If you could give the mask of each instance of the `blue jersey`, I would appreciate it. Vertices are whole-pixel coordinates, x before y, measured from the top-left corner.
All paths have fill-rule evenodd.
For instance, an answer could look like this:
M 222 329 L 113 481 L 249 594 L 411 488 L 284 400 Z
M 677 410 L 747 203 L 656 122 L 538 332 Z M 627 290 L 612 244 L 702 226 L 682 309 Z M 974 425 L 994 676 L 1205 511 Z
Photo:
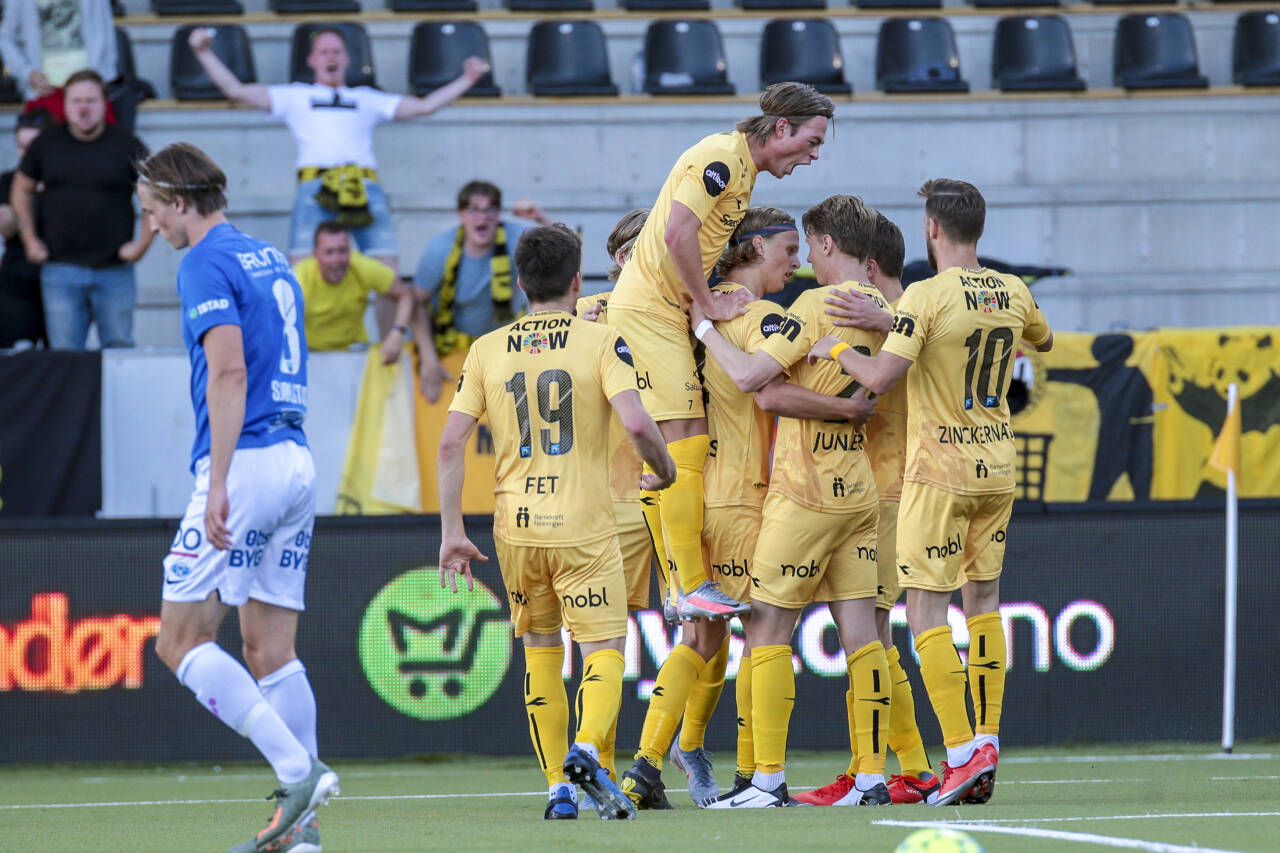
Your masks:
M 191 363 L 190 391 L 196 418 L 196 436 L 192 452 L 192 471 L 197 460 L 209 454 L 211 441 L 207 399 L 208 365 L 201 339 L 208 330 L 218 325 L 235 325 L 241 328 L 247 377 L 245 417 L 236 448 L 263 447 L 290 439 L 305 447 L 306 442 L 302 427 L 307 403 L 307 350 L 304 331 L 304 305 L 301 291 L 287 258 L 270 244 L 244 234 L 229 224 L 217 224 L 189 251 L 178 267 L 177 283 L 183 319 L 183 337 Z

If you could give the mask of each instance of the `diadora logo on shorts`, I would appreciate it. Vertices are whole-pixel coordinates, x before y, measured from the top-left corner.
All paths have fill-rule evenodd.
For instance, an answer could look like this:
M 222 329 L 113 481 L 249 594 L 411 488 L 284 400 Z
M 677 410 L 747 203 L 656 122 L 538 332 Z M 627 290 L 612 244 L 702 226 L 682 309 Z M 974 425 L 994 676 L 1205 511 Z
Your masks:
M 958 534 L 956 536 L 948 538 L 947 542 L 942 546 L 926 546 L 926 557 L 933 558 L 941 558 L 955 555 L 963 551 L 963 545 Z
M 797 565 L 787 564 L 781 564 L 781 572 L 784 577 L 789 576 L 801 578 L 815 577 L 821 572 L 821 568 L 817 565 L 816 561 L 811 561 L 807 564 L 801 564 Z
M 193 307 L 189 313 L 190 318 L 194 319 L 215 310 L 224 310 L 230 307 L 230 301 L 224 297 L 203 302 Z
M 602 587 L 599 593 L 589 586 L 585 592 L 577 595 L 566 594 L 561 597 L 563 605 L 568 608 L 591 608 L 609 605 L 607 594 L 607 588 Z
M 740 563 L 732 558 L 729 564 L 712 564 L 713 571 L 720 575 L 727 577 L 750 577 L 745 560 Z
M 508 670 L 511 653 L 511 632 L 502 600 L 477 579 L 471 591 L 460 586 L 457 594 L 440 587 L 438 570 L 434 565 L 404 572 L 384 586 L 368 604 L 358 632 L 358 652 L 365 677 L 379 697 L 398 712 L 420 720 L 444 720 L 465 716 L 487 702 L 500 686 Z
M 520 591 L 513 591 L 515 590 L 509 592 L 512 603 L 524 606 L 528 604 L 528 599 L 526 594 Z
M 717 161 L 707 165 L 703 176 L 704 186 L 709 195 L 714 197 L 718 196 L 726 189 L 730 176 L 729 168 L 725 163 Z

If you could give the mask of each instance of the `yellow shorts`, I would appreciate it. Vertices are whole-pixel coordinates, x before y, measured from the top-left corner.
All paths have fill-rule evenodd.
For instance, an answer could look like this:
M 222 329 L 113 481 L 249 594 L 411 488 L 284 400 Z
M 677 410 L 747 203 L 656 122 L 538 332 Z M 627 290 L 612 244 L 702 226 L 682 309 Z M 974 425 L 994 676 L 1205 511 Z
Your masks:
M 614 502 L 614 511 L 627 591 L 627 606 L 629 610 L 645 609 L 649 603 L 651 569 L 654 556 L 654 549 L 648 526 L 641 511 L 641 505 L 637 502 Z
M 901 592 L 899 581 L 900 572 L 896 558 L 897 523 L 899 509 L 899 502 L 886 500 L 879 503 L 879 520 L 877 544 L 878 589 L 876 607 L 888 611 L 896 604 Z
M 495 536 L 495 547 L 511 610 L 511 619 L 517 638 L 528 632 L 557 635 L 565 624 L 576 642 L 594 642 L 624 637 L 627 631 L 626 586 L 617 535 L 611 535 L 598 541 L 577 545 L 549 547 L 514 545 Z
M 751 601 L 753 588 L 751 567 L 761 523 L 761 509 L 750 506 L 705 507 L 702 538 L 705 561 L 711 568 L 710 579 L 721 584 L 725 593 L 740 601 Z
M 656 422 L 704 417 L 703 386 L 695 362 L 691 335 L 686 318 L 684 324 L 676 324 L 666 317 L 619 307 L 608 309 L 608 323 L 618 329 L 630 348 L 643 405 Z
M 878 505 L 872 504 L 863 510 L 844 514 L 824 513 L 798 505 L 780 494 L 771 491 L 766 497 L 752 568 L 754 580 L 752 599 L 788 609 L 800 609 L 812 602 L 847 600 L 874 597 L 877 592 L 877 558 L 876 547 L 879 516 Z
M 900 567 L 899 582 L 901 587 L 947 592 L 960 588 L 967 581 L 980 581 L 998 578 L 1002 569 L 1007 529 L 1014 497 L 1012 492 L 970 496 L 951 493 L 927 484 L 908 482 L 904 484 L 898 516 L 900 532 L 897 543 L 897 561 Z

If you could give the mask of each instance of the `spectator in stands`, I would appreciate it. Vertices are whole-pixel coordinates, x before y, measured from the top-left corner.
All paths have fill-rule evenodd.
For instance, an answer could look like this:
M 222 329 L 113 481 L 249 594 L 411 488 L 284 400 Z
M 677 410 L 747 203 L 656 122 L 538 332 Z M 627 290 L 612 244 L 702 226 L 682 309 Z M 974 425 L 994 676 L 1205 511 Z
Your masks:
M 392 365 L 399 357 L 414 307 L 414 293 L 412 288 L 400 282 L 391 268 L 353 249 L 347 228 L 334 221 L 325 221 L 316 226 L 312 254 L 293 267 L 304 295 L 306 340 L 310 351 L 337 350 L 368 341 L 364 320 L 370 291 L 396 300 L 394 325 L 383 341 L 381 351 L 384 363 Z
M 104 82 L 97 72 L 85 69 L 70 76 L 64 86 L 67 123 L 54 125 L 41 132 L 31 143 L 13 179 L 11 198 L 28 260 L 41 266 L 41 285 L 49 344 L 54 349 L 84 349 L 90 322 L 95 321 L 102 347 L 132 347 L 132 328 L 136 289 L 133 266 L 148 250 L 155 233 L 147 228 L 134 240 L 133 190 L 137 177 L 136 164 L 147 156 L 147 148 L 133 135 L 105 123 L 106 97 Z M 35 189 L 41 183 L 38 218 Z
M 528 306 L 523 292 L 515 286 L 510 258 L 521 235 L 533 227 L 501 218 L 502 191 L 489 181 L 475 180 L 463 186 L 456 197 L 460 225 L 435 236 L 423 254 L 414 279 L 424 298 L 432 303 L 430 334 L 422 346 L 422 386 L 424 395 L 433 403 L 439 398 L 441 387 L 454 379 L 439 357 L 468 349 L 472 340 L 511 320 Z M 532 200 L 517 201 L 512 214 L 545 225 L 552 222 Z M 425 344 L 433 339 L 434 347 Z
M 15 169 L 0 174 L 0 233 L 5 241 L 4 254 L 0 262 L 0 348 L 11 348 L 23 341 L 36 345 L 47 342 L 40 282 L 40 267 L 27 260 L 19 231 L 17 218 L 9 202 Z M 31 143 L 51 120 L 48 111 L 41 110 L 19 116 L 15 129 L 15 145 L 20 163 Z
M 309 253 L 315 227 L 320 221 L 335 220 L 348 227 L 361 251 L 398 270 L 394 230 L 386 194 L 379 185 L 371 131 L 381 122 L 429 115 L 469 90 L 490 69 L 487 61 L 473 56 L 464 61 L 463 73 L 451 83 L 423 97 L 385 93 L 368 87 L 347 88 L 345 81 L 350 60 L 344 38 L 338 30 L 324 26 L 313 33 L 307 64 L 315 74 L 315 84 L 260 85 L 242 83 L 211 50 L 212 32 L 202 28 L 193 29 L 189 43 L 206 73 L 228 98 L 272 114 L 288 126 L 297 147 L 297 187 L 293 209 L 289 254 L 295 262 Z
M 5 0 L 3 20 L 0 24 L 0 53 L 9 72 L 21 85 L 24 97 L 28 102 L 38 100 L 53 113 L 57 121 L 63 119 L 58 91 L 76 71 L 92 68 L 103 80 L 114 80 L 118 75 L 116 41 L 110 0 Z

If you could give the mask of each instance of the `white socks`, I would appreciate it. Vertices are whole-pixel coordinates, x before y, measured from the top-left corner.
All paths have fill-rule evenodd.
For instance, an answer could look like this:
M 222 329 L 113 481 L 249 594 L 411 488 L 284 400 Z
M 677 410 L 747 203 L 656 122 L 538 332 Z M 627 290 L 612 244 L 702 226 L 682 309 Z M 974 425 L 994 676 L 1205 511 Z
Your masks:
M 881 774 L 862 773 L 861 772 L 855 775 L 855 785 L 857 789 L 864 792 L 872 789 L 875 785 L 884 783 L 886 778 Z
M 295 659 L 257 682 L 259 690 L 296 738 L 312 757 L 318 757 L 316 726 L 317 715 L 315 698 L 306 675 L 306 669 L 300 660 Z
M 199 702 L 225 723 L 251 740 L 271 765 L 281 782 L 289 784 L 301 781 L 309 775 L 312 761 L 306 750 L 291 733 L 280 717 L 265 700 L 251 674 L 213 641 L 191 648 L 183 658 L 176 671 L 178 680 L 194 692 Z
M 770 792 L 776 790 L 779 786 L 785 782 L 785 769 L 771 773 L 763 773 L 758 770 L 754 772 L 752 779 L 753 786 L 762 791 Z

